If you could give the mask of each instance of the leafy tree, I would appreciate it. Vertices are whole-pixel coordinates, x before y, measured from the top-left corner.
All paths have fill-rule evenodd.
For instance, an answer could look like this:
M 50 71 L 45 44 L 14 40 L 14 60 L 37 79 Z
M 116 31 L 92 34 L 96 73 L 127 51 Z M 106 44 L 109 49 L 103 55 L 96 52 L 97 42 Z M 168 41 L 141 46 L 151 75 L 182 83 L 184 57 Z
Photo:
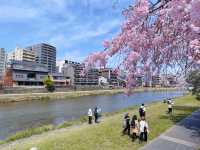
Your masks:
M 192 93 L 197 95 L 197 98 L 200 99 L 200 71 L 196 70 L 195 71 L 191 71 L 188 76 L 186 80 L 187 82 L 193 86 Z
M 46 77 L 45 78 L 43 82 L 46 88 L 49 92 L 54 92 L 55 90 L 55 88 L 54 83 L 49 75 Z

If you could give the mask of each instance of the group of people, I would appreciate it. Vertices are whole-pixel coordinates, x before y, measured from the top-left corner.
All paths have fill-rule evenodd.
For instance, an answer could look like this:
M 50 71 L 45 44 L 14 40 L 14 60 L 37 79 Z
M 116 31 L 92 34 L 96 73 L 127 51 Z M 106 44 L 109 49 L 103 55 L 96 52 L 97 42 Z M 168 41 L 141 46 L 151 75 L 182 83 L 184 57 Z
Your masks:
M 149 130 L 148 124 L 145 118 L 146 116 L 146 109 L 144 105 L 145 104 L 142 104 L 139 109 L 139 114 L 140 118 L 137 118 L 137 115 L 133 115 L 132 119 L 130 119 L 129 113 L 126 113 L 124 117 L 123 126 L 123 135 L 126 134 L 127 134 L 131 137 L 134 142 L 138 137 L 140 142 L 144 141 L 147 142 Z
M 93 111 L 92 108 L 89 108 L 88 113 L 88 124 L 92 124 L 93 122 L 93 117 L 94 115 L 94 119 L 95 123 L 99 123 L 100 122 L 101 112 L 101 108 L 99 107 L 95 107 Z

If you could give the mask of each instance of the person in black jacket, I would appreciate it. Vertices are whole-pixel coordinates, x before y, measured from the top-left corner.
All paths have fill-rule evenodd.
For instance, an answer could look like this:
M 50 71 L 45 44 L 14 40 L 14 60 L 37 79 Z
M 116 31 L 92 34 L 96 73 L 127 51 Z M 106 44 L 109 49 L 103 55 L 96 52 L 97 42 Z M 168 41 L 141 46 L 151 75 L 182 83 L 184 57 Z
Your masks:
M 98 123 L 98 114 L 97 109 L 99 108 L 95 107 L 94 110 L 95 123 Z
M 128 113 L 127 113 L 124 118 L 124 125 L 123 134 L 126 134 L 127 131 L 128 135 L 130 135 L 130 117 Z

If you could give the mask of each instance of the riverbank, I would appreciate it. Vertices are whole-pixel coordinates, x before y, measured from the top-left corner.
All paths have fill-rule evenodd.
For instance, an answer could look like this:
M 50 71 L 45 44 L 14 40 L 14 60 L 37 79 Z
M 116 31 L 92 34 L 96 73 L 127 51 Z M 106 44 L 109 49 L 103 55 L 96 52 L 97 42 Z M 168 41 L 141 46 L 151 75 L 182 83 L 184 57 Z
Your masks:
M 0 146 L 1 150 L 27 150 L 31 147 L 35 146 L 42 150 L 53 150 L 57 149 L 62 150 L 69 149 L 67 150 L 80 149 L 90 150 L 97 149 L 105 149 L 114 150 L 119 149 L 123 150 L 136 149 L 144 145 L 137 142 L 133 142 L 126 136 L 121 136 L 122 123 L 122 119 L 125 112 L 129 112 L 130 114 L 134 114 L 138 113 L 138 109 L 135 107 L 130 108 L 121 110 L 117 112 L 104 115 L 102 123 L 94 125 L 90 125 L 84 124 L 83 125 L 77 124 L 73 126 L 44 133 L 40 135 L 36 135 L 29 138 L 20 140 L 15 142 L 11 144 L 5 145 Z M 149 139 L 151 140 L 159 135 L 167 129 L 185 117 L 189 115 L 194 111 L 200 107 L 200 101 L 198 101 L 191 95 L 175 99 L 174 113 L 171 117 L 166 114 L 167 105 L 160 102 L 155 102 L 147 105 L 147 119 L 149 123 L 150 129 L 150 134 Z
M 4 103 L 17 102 L 24 101 L 41 100 L 56 100 L 74 98 L 83 96 L 87 96 L 104 95 L 109 95 L 116 94 L 124 92 L 124 89 L 114 89 L 110 90 L 100 90 L 82 91 L 76 91 L 62 92 L 44 93 L 34 93 L 16 94 L 1 94 L 0 97 L 0 103 Z M 177 90 L 174 88 L 137 88 L 139 89 L 134 89 L 134 92 L 151 91 L 158 91 L 173 90 Z

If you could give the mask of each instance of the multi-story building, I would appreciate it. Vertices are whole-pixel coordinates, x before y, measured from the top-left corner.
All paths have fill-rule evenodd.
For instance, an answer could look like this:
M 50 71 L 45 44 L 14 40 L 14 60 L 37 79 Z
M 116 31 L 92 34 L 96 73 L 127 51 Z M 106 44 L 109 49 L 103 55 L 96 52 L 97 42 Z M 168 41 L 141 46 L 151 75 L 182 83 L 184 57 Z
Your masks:
M 13 61 L 13 60 L 9 62 L 4 80 L 4 86 L 43 86 L 43 82 L 44 78 L 48 75 L 48 69 L 46 65 L 35 63 L 37 62 L 23 61 Z
M 34 51 L 36 55 L 36 62 L 42 64 L 43 64 L 48 66 L 48 72 L 51 73 L 55 73 L 56 71 L 56 47 L 49 45 L 50 44 L 40 43 L 42 44 L 38 44 L 27 47 L 27 49 Z
M 157 87 L 161 86 L 161 79 L 159 75 L 155 75 L 153 76 L 152 77 L 152 87 Z
M 119 86 L 119 82 L 117 76 L 117 74 L 110 68 L 101 68 L 99 72 L 100 74 L 100 76 L 102 76 L 106 78 L 107 78 L 109 85 L 118 86 Z
M 0 79 L 1 81 L 5 72 L 7 59 L 7 56 L 4 48 L 0 48 Z
M 34 53 L 33 51 L 22 48 L 18 48 L 18 46 L 15 50 L 8 55 L 8 59 L 10 60 L 25 61 L 33 61 L 33 63 L 36 59 L 35 51 Z
M 83 67 L 84 69 L 84 64 L 82 64 L 75 62 L 66 60 L 63 66 L 62 71 L 65 76 L 70 78 L 71 82 L 71 84 L 76 86 L 81 85 L 98 85 L 99 70 L 97 69 L 91 69 L 84 75 L 82 75 Z

